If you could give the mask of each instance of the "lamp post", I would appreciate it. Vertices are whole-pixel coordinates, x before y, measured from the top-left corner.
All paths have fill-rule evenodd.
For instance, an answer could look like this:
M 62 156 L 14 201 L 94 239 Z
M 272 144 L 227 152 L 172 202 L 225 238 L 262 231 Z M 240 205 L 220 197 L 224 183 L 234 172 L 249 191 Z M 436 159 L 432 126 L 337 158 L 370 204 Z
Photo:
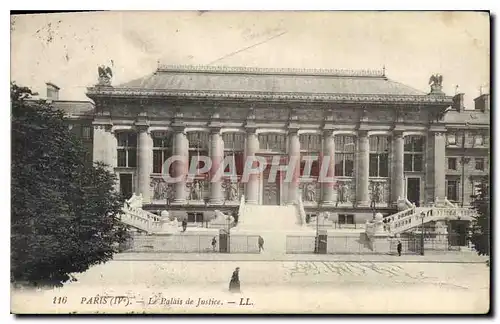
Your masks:
M 422 211 L 420 215 L 421 217 L 421 254 L 423 257 L 424 253 L 424 223 L 425 213 L 423 212 Z

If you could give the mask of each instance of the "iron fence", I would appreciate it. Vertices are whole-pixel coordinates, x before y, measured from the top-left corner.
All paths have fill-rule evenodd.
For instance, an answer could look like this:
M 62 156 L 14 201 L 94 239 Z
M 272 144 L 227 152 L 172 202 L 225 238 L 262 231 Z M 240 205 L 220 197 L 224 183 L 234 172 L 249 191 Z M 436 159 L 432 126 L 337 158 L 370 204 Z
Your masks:
M 127 242 L 120 246 L 121 252 L 152 252 L 175 253 L 217 253 L 221 252 L 226 253 L 259 253 L 258 242 L 259 236 L 215 234 L 189 234 L 184 233 L 173 235 L 138 235 L 134 236 Z M 215 237 L 215 246 L 211 243 Z
M 458 234 L 454 233 L 446 234 L 424 233 L 422 242 L 422 233 L 406 233 L 398 238 L 394 238 L 390 240 L 390 253 L 396 254 L 398 253 L 397 248 L 398 242 L 401 242 L 401 254 L 422 254 L 422 248 L 426 251 L 459 251 L 463 247 L 470 247 L 466 234 Z
M 293 254 L 323 253 L 332 254 L 371 254 L 375 253 L 371 248 L 369 242 L 364 233 L 360 233 L 359 235 L 332 236 L 320 235 L 320 242 L 317 242 L 316 236 L 287 236 L 286 241 L 286 254 Z M 321 246 L 326 246 L 325 250 L 321 252 Z
M 229 253 L 259 253 L 259 247 L 258 243 L 259 237 L 258 235 L 241 235 L 229 234 L 229 245 L 228 249 Z

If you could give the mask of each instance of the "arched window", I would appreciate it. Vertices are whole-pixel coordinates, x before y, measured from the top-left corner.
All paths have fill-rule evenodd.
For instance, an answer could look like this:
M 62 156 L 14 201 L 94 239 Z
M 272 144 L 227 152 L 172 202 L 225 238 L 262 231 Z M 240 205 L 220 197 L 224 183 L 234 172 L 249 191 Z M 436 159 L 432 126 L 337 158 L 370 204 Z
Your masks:
M 424 143 L 425 141 L 423 136 L 412 135 L 404 137 L 404 171 L 414 172 L 418 172 L 423 171 L 423 165 Z
M 317 134 L 300 134 L 299 137 L 301 149 L 301 154 L 302 158 L 301 165 L 301 176 L 310 176 L 315 177 L 319 176 L 320 167 L 319 158 L 321 151 L 321 136 Z M 313 162 L 307 162 L 311 164 L 310 174 L 304 174 L 306 163 L 306 158 Z
M 284 134 L 279 134 L 272 133 L 268 134 L 260 134 L 258 135 L 259 139 L 259 145 L 260 149 L 275 151 L 282 152 L 286 152 L 286 138 Z
M 350 135 L 335 135 L 335 176 L 346 177 L 352 177 L 354 172 L 354 154 L 356 147 L 355 143 L 354 136 Z
M 244 153 L 245 135 L 242 133 L 238 133 L 234 132 L 232 133 L 223 133 L 222 137 L 224 142 L 224 157 L 231 157 L 233 160 L 233 164 L 236 168 L 236 173 L 239 177 L 243 174 L 244 162 Z M 225 168 L 224 172 L 230 172 L 230 167 L 229 165 Z
M 153 173 L 158 174 L 163 173 L 163 164 L 168 158 L 172 156 L 172 133 L 159 131 L 159 132 L 152 132 L 153 146 Z
M 117 134 L 118 139 L 117 156 L 117 167 L 137 167 L 137 134 L 134 132 L 121 132 Z
M 199 156 L 208 156 L 209 137 L 209 133 L 205 132 L 195 131 L 197 132 L 191 132 L 187 133 L 187 138 L 189 142 L 189 168 L 191 168 L 192 162 L 195 158 L 198 162 L 198 170 L 204 166 L 204 162 L 199 160 Z M 188 171 L 191 172 L 191 170 Z
M 370 136 L 369 140 L 370 150 L 369 173 L 369 177 L 388 177 L 389 169 L 388 161 L 389 151 L 389 140 L 388 136 Z

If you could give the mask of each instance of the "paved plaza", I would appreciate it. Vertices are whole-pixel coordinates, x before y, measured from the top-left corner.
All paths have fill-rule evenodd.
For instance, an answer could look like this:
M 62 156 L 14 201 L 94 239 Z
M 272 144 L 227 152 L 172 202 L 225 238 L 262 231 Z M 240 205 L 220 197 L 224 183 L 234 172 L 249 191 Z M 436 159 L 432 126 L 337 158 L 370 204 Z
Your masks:
M 376 262 L 310 261 L 158 261 L 150 260 L 136 261 L 116 260 L 92 268 L 87 272 L 77 275 L 78 281 L 67 284 L 61 288 L 35 292 L 18 290 L 13 293 L 13 307 L 44 309 L 52 302 L 54 296 L 67 296 L 68 304 L 56 306 L 61 313 L 77 310 L 81 312 L 152 312 L 157 313 L 212 312 L 286 312 L 347 313 L 405 313 L 409 312 L 432 313 L 485 313 L 489 306 L 489 268 L 483 263 Z M 111 295 L 129 296 L 131 301 L 127 307 L 121 308 L 116 306 L 88 304 L 96 295 L 101 296 Z M 240 267 L 241 294 L 232 294 L 227 291 L 230 276 L 235 267 Z M 194 305 L 177 304 L 192 298 Z

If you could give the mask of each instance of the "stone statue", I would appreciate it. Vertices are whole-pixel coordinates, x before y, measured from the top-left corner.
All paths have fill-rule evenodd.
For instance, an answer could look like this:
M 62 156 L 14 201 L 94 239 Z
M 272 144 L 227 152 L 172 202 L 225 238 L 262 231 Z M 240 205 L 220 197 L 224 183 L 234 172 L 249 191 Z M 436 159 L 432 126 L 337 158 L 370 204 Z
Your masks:
M 442 84 L 443 78 L 441 74 L 437 73 L 430 77 L 429 84 L 431 87 L 431 92 L 442 92 Z
M 152 182 L 153 188 L 154 186 L 153 200 L 166 200 L 170 198 L 171 194 L 171 189 L 166 182 L 159 180 L 157 180 Z
M 98 78 L 99 82 L 98 85 L 110 86 L 111 84 L 111 79 L 113 75 L 112 72 L 111 67 L 102 65 L 98 67 Z
M 237 200 L 237 183 L 231 183 L 228 189 L 229 189 L 229 201 L 233 201 Z
M 311 202 L 315 201 L 316 188 L 315 187 L 313 184 L 308 184 L 306 188 L 306 201 Z
M 199 181 L 195 181 L 191 189 L 191 195 L 190 200 L 200 200 L 201 198 L 201 194 L 200 196 L 201 189 Z

